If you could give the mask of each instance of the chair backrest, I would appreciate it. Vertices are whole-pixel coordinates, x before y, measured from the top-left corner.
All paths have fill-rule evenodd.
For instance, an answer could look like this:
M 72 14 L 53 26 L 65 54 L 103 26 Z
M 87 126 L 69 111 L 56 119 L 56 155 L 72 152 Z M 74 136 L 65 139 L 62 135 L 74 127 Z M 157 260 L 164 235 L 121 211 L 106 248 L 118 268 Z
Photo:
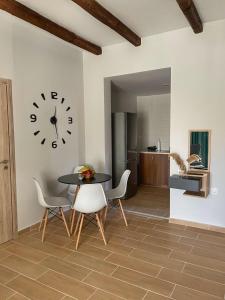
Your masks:
M 67 192 L 70 193 L 74 193 L 76 189 L 76 185 L 69 185 L 68 190 Z M 73 172 L 74 174 L 78 173 L 82 166 L 78 166 L 74 168 Z
M 82 213 L 94 213 L 99 211 L 104 208 L 107 204 L 107 202 L 105 194 L 103 188 L 101 184 L 85 184 L 81 186 L 76 198 L 76 200 L 74 204 L 74 209 Z
M 43 207 L 48 207 L 47 203 L 45 201 L 43 192 L 39 183 L 37 179 L 35 178 L 33 178 L 33 180 L 35 184 L 38 196 L 38 200 L 40 205 Z
M 127 185 L 128 179 L 131 173 L 131 171 L 127 169 L 128 170 L 125 170 L 121 177 L 119 185 L 116 187 L 116 191 L 118 195 L 118 197 L 122 197 L 121 198 L 125 196 L 127 188 Z

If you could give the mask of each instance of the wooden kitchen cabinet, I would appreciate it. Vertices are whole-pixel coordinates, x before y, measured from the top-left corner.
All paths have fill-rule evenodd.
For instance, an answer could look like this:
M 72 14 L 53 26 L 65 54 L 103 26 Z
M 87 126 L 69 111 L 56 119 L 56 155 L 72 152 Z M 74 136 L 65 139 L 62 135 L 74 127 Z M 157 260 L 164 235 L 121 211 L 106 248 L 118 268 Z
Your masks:
M 159 187 L 168 187 L 169 171 L 169 165 L 170 161 L 169 160 L 168 154 L 162 153 L 163 154 L 157 153 L 159 154 L 153 153 L 140 153 L 140 180 L 141 184 L 154 186 Z

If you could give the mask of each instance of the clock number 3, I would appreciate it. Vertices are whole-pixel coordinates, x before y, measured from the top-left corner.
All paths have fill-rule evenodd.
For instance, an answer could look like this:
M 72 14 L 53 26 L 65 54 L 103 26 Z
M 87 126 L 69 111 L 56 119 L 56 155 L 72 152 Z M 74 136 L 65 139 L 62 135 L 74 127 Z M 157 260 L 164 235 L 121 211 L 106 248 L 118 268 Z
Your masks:
M 73 121 L 72 117 L 68 117 L 68 124 L 72 124 L 73 122 Z

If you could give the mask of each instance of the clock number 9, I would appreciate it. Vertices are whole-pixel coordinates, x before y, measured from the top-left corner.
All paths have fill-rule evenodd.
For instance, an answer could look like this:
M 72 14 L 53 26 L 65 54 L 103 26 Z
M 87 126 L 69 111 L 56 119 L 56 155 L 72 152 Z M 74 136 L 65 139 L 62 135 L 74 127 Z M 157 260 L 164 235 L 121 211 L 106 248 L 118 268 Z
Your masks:
M 73 122 L 73 121 L 72 117 L 68 117 L 68 124 L 72 124 Z
M 55 148 L 53 149 L 57 148 L 57 144 L 56 141 L 53 141 L 52 144 L 52 148 Z
M 37 116 L 35 114 L 31 114 L 30 116 L 31 122 L 36 122 L 37 120 Z

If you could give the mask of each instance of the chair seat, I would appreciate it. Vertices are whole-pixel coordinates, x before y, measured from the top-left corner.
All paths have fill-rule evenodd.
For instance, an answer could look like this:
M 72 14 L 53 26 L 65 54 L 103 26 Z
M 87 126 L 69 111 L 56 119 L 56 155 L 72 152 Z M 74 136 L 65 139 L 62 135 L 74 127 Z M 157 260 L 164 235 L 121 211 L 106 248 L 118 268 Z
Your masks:
M 56 197 L 52 196 L 54 197 L 45 197 L 45 200 L 49 208 L 50 207 L 70 207 L 71 205 L 71 203 L 67 198 L 63 197 Z

